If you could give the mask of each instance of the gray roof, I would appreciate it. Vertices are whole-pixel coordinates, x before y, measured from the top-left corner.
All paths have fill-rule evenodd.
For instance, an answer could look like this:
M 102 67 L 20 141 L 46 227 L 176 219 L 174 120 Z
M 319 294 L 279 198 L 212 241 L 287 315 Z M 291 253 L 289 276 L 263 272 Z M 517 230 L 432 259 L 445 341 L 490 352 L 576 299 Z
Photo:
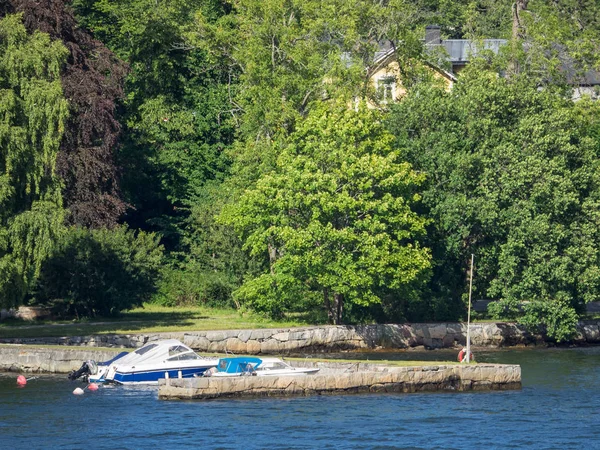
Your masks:
M 508 40 L 502 39 L 486 39 L 479 41 L 475 41 L 463 39 L 450 39 L 448 40 L 442 40 L 441 44 L 428 44 L 428 48 L 434 48 L 443 47 L 446 51 L 451 62 L 455 64 L 458 63 L 466 63 L 473 57 L 478 55 L 482 50 L 490 50 L 497 54 L 501 46 L 506 44 Z
M 474 57 L 479 56 L 484 51 L 491 51 L 496 55 L 502 46 L 507 44 L 509 40 L 503 39 L 484 39 L 480 40 L 458 39 L 441 39 L 439 26 L 429 26 L 426 30 L 426 37 L 423 41 L 427 50 L 430 51 L 432 57 L 435 55 L 445 58 L 450 62 L 453 68 L 467 64 Z M 563 60 L 562 69 L 566 74 L 569 83 L 574 85 L 585 86 L 596 86 L 600 85 L 600 72 L 593 70 L 588 70 L 582 74 L 577 74 L 573 68 L 573 64 Z M 379 49 L 375 54 L 374 63 L 374 67 L 381 63 L 387 58 L 392 56 L 394 52 L 393 47 L 389 41 L 384 41 L 379 44 Z M 448 76 L 455 77 L 452 73 L 444 71 Z

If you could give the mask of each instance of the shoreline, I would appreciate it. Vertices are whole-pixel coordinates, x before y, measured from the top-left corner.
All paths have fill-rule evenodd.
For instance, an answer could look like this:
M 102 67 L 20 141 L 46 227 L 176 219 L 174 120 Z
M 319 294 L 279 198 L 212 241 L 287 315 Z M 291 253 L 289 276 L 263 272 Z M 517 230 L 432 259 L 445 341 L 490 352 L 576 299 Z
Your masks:
M 137 348 L 156 340 L 176 338 L 198 352 L 211 353 L 233 353 L 250 355 L 320 353 L 347 351 L 410 350 L 415 348 L 436 349 L 455 349 L 466 345 L 466 323 L 443 323 L 380 324 L 372 325 L 334 325 L 285 328 L 194 331 L 118 334 L 98 334 L 86 336 L 39 337 L 33 338 L 0 338 L 0 344 L 30 344 L 52 346 L 61 346 L 125 348 Z M 513 323 L 492 322 L 470 324 L 471 345 L 475 347 L 495 348 L 518 347 L 545 347 L 557 345 L 541 336 L 529 333 L 522 327 Z M 563 346 L 600 344 L 600 320 L 580 322 L 576 338 Z
M 232 398 L 277 397 L 371 393 L 453 392 L 474 391 L 511 390 L 521 389 L 521 369 L 519 365 L 492 364 L 485 363 L 465 364 L 442 362 L 417 362 L 413 365 L 394 365 L 388 362 L 360 361 L 324 361 L 301 359 L 287 360 L 289 364 L 305 367 L 317 367 L 321 370 L 316 375 L 241 377 L 223 378 L 209 377 L 159 380 L 158 397 L 164 400 Z M 0 372 L 35 374 L 66 374 L 79 368 L 84 361 L 91 359 L 102 361 L 110 359 L 123 350 L 63 347 L 59 348 L 25 345 L 2 345 L 0 349 Z

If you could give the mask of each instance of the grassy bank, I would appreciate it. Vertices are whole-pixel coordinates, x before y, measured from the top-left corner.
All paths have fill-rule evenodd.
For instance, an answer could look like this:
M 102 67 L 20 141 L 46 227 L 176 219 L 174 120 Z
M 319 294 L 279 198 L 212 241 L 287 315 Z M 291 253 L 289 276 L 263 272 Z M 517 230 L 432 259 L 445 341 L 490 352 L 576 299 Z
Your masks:
M 309 321 L 301 317 L 292 320 L 276 321 L 248 313 L 240 314 L 237 310 L 196 307 L 176 308 L 170 308 L 153 305 L 144 306 L 121 314 L 118 318 L 108 319 L 68 321 L 28 321 L 11 319 L 0 322 L 0 338 L 19 337 L 25 338 L 32 337 L 78 336 L 96 334 L 125 334 L 140 333 L 239 329 L 282 328 L 309 325 Z

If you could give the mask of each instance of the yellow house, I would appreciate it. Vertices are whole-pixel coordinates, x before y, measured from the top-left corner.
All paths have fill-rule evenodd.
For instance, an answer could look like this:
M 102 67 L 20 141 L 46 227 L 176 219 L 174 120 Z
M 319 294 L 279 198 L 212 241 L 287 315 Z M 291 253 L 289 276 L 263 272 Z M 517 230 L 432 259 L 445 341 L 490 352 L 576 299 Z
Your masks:
M 476 42 L 464 39 L 441 40 L 440 26 L 431 25 L 426 28 L 424 44 L 427 53 L 446 57 L 448 70 L 426 61 L 422 62 L 412 61 L 413 69 L 423 69 L 443 83 L 447 89 L 451 89 L 457 80 L 457 75 L 468 63 L 470 58 L 477 55 L 481 50 L 490 50 L 496 53 L 508 41 L 501 39 L 488 39 Z M 380 51 L 376 52 L 373 64 L 368 68 L 368 79 L 375 94 L 374 99 L 368 102 L 370 107 L 378 107 L 400 99 L 407 92 L 402 83 L 403 75 L 406 71 L 406 67 L 401 67 L 396 54 L 395 48 L 390 45 L 380 47 Z
M 375 94 L 375 101 L 369 101 L 369 106 L 376 107 L 376 103 L 379 105 L 384 105 L 399 100 L 406 93 L 406 89 L 402 83 L 402 75 L 403 71 L 400 66 L 394 49 L 390 49 L 383 53 L 376 56 L 373 66 L 369 68 L 368 77 Z M 446 85 L 447 89 L 451 89 L 457 77 L 452 73 L 428 63 L 416 61 L 412 64 L 420 66 L 421 69 L 429 70 L 433 76 L 441 81 Z

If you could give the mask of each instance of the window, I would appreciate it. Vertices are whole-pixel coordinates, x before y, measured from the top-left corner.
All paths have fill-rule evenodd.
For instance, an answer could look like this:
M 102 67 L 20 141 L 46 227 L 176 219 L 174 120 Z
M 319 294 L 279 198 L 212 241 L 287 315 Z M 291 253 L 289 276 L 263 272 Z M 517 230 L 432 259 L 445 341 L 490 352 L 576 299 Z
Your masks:
M 192 360 L 196 360 L 201 359 L 199 356 L 192 352 L 188 353 L 181 354 L 168 358 L 168 361 L 179 361 Z
M 376 82 L 377 97 L 380 102 L 385 104 L 386 103 L 395 101 L 396 91 L 396 78 L 392 76 L 386 76 L 377 79 Z
M 157 344 L 150 344 L 139 349 L 134 352 L 135 353 L 139 355 L 142 355 L 153 349 L 157 347 Z
M 169 348 L 169 356 L 178 355 L 178 354 L 190 351 L 188 348 L 181 346 L 174 346 Z

